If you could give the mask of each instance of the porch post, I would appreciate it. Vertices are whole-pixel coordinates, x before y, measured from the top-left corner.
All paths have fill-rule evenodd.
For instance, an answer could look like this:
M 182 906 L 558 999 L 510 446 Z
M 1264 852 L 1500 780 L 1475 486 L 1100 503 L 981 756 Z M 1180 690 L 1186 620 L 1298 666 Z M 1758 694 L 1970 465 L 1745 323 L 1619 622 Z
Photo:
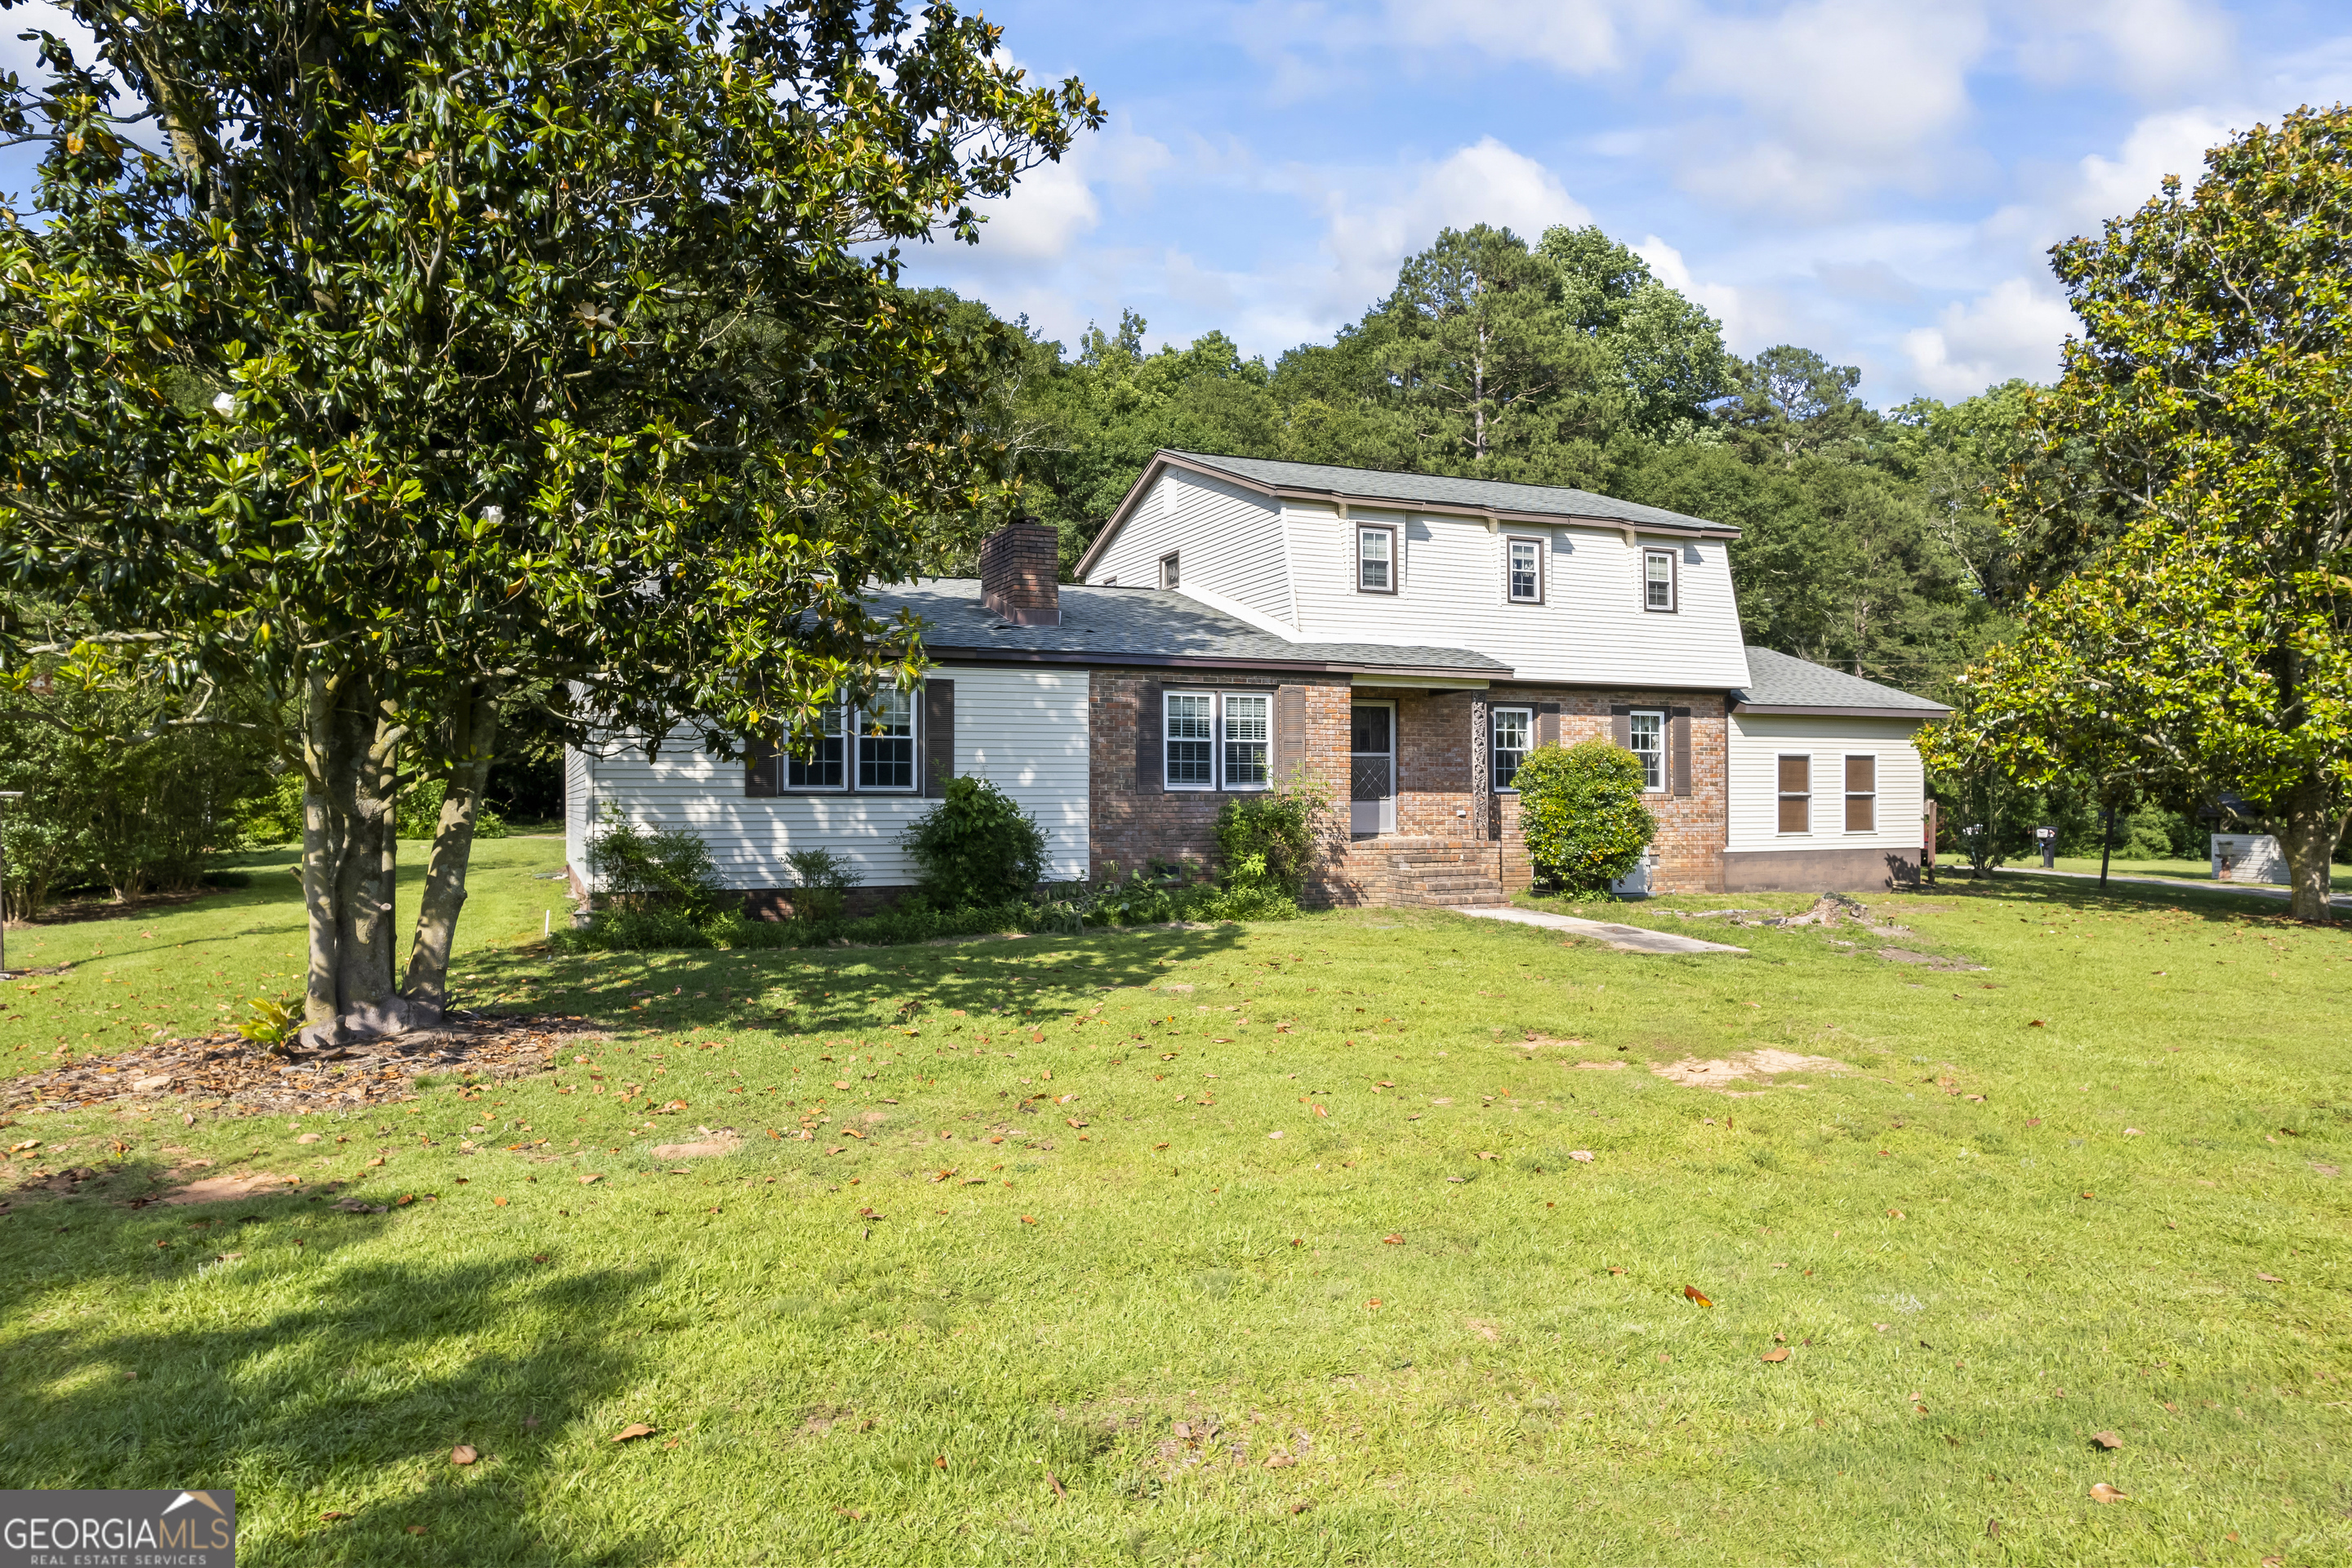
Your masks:
M 1485 694 L 1475 694 L 1470 704 L 1471 726 L 1471 836 L 1482 841 L 1491 837 L 1493 795 L 1489 775 L 1488 731 L 1488 705 Z

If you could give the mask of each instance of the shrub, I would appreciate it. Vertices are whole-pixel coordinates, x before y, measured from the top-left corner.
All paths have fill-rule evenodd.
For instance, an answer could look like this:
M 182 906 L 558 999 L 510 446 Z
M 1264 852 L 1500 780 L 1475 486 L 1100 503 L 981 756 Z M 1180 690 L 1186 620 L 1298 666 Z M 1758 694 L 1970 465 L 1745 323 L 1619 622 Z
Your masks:
M 438 831 L 438 819 L 446 798 L 446 782 L 436 778 L 415 783 L 401 796 L 396 817 L 396 836 L 403 839 L 433 839 Z M 485 800 L 478 799 L 474 832 L 476 839 L 493 839 L 509 837 L 509 828 L 502 816 Z M 300 784 L 298 778 L 295 785 L 294 819 L 297 837 L 300 829 Z
M 626 910 L 669 910 L 691 924 L 707 920 L 716 911 L 718 887 L 709 850 L 698 835 L 679 828 L 640 828 L 614 813 L 607 816 L 601 830 L 589 842 L 586 853 L 588 868 L 605 898 Z
M 1028 893 L 1041 879 L 1046 860 L 1044 831 L 1015 802 L 989 781 L 973 777 L 950 778 L 939 805 L 906 830 L 899 841 L 921 868 L 920 886 L 928 900 L 943 908 L 982 907 L 1005 902 Z
M 819 847 L 789 852 L 786 858 L 796 879 L 793 904 L 794 918 L 815 921 L 839 921 L 845 909 L 847 892 L 863 881 L 862 875 L 844 858 Z
M 1655 819 L 1641 804 L 1643 765 L 1631 752 L 1597 738 L 1566 748 L 1547 744 L 1527 754 L 1513 782 L 1519 794 L 1523 831 L 1530 859 L 1546 886 L 1579 898 L 1607 894 L 1612 882 L 1635 869 L 1656 830 Z
M 1302 785 L 1287 785 L 1257 795 L 1227 798 L 1215 823 L 1223 879 L 1228 889 L 1276 892 L 1294 902 L 1303 893 L 1316 858 L 1318 836 L 1332 808 L 1327 793 Z

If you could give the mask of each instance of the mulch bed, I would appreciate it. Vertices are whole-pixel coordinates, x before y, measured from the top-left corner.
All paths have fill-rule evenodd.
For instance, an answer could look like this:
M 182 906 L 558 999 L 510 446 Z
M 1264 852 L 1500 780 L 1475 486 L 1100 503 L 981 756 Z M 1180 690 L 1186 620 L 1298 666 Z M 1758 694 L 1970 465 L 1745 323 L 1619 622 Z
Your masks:
M 579 1016 L 493 1016 L 454 1015 L 437 1027 L 326 1050 L 273 1053 L 227 1032 L 194 1039 L 170 1039 L 0 1082 L 0 1115 L 97 1108 L 179 1110 L 192 1121 L 196 1111 L 232 1115 L 346 1109 L 413 1099 L 415 1077 L 443 1071 L 499 1080 L 549 1069 L 562 1049 L 602 1037 L 593 1021 Z

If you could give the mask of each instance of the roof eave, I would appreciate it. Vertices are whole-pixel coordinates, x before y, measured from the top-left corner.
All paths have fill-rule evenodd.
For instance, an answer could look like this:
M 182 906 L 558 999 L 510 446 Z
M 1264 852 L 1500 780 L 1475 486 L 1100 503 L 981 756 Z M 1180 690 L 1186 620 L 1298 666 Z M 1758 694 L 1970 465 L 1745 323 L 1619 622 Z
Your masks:
M 1923 722 L 1948 716 L 1952 710 L 1941 705 L 1922 708 L 1864 707 L 1815 704 L 1766 704 L 1736 700 L 1730 710 L 1736 714 L 1786 715 L 1890 719 L 1906 719 Z
M 926 651 L 941 661 L 1074 664 L 1105 668 L 1131 667 L 1254 670 L 1456 679 L 1508 680 L 1513 673 L 1508 667 L 1427 666 L 1381 664 L 1358 661 L 1290 660 L 1206 655 L 1170 655 L 1058 649 L 1029 649 L 926 643 Z

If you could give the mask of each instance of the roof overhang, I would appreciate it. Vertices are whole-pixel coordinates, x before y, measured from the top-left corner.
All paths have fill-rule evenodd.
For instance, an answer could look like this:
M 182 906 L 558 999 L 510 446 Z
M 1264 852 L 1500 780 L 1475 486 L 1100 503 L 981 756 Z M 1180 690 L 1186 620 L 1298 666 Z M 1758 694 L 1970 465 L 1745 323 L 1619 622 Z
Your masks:
M 1179 468 L 1230 484 L 1272 500 L 1328 505 L 1343 513 L 1349 507 L 1463 517 L 1496 526 L 1576 526 L 1679 539 L 1736 539 L 1741 535 L 1738 528 L 1717 524 L 1688 526 L 1558 512 L 1535 512 L 1266 483 L 1162 449 L 1155 453 L 1076 567 L 1076 576 L 1081 583 L 1156 478 L 1167 468 Z
M 1466 689 L 1510 678 L 1510 670 L 1467 669 L 1453 666 L 1390 666 L 1350 662 L 1289 660 L 1210 656 L 1133 654 L 1087 650 L 1055 650 L 950 646 L 926 642 L 925 651 L 939 661 L 996 664 L 1048 664 L 1105 668 L 1159 668 L 1347 675 L 1359 681 L 1433 688 L 1460 682 Z
M 1951 710 L 1939 705 L 1931 709 L 1880 707 L 1840 707 L 1821 705 L 1762 704 L 1735 701 L 1729 710 L 1738 715 L 1780 715 L 1904 720 L 1925 722 L 1949 716 Z

